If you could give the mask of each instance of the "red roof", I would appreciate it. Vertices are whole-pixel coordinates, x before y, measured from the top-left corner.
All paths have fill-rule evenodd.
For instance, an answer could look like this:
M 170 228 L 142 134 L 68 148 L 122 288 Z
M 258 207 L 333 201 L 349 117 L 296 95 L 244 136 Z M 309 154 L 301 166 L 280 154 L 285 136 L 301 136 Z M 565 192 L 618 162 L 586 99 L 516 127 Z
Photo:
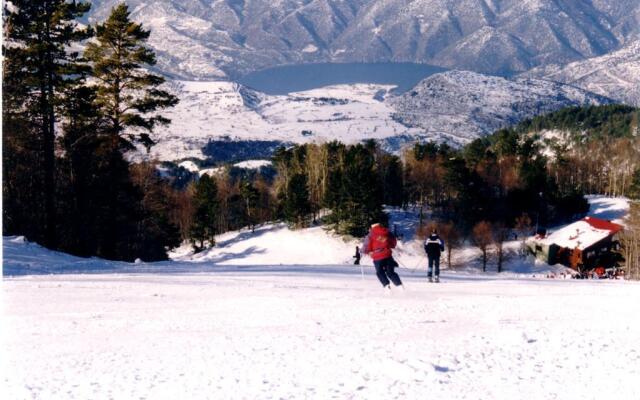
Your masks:
M 621 231 L 624 228 L 620 225 L 607 220 L 600 219 L 593 217 L 585 217 L 583 220 L 596 229 L 607 230 L 611 232 L 611 234 L 615 234 Z

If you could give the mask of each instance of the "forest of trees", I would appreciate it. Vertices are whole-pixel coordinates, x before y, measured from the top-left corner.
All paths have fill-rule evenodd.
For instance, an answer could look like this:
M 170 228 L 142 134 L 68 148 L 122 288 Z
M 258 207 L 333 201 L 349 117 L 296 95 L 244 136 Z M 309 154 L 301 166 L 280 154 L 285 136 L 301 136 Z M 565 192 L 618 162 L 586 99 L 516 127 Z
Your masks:
M 148 72 L 147 68 L 155 64 L 155 55 L 145 44 L 150 32 L 130 20 L 127 5 L 116 6 L 104 23 L 89 27 L 76 23 L 91 7 L 88 2 L 14 0 L 5 10 L 3 89 L 3 234 L 21 234 L 48 247 L 86 256 L 95 255 L 111 259 L 131 260 L 139 258 L 152 260 L 166 258 L 166 249 L 180 244 L 179 228 L 169 216 L 175 206 L 166 184 L 156 177 L 153 169 L 131 165 L 123 158 L 123 152 L 136 146 L 150 146 L 149 132 L 169 121 L 155 113 L 178 102 L 176 98 L 160 88 L 165 78 Z M 73 51 L 81 43 L 87 43 L 83 54 Z
M 571 108 L 529 120 L 511 129 L 504 129 L 459 148 L 433 143 L 417 143 L 397 155 L 383 151 L 375 141 L 349 145 L 336 142 L 281 147 L 274 153 L 272 171 L 253 172 L 225 166 L 212 175 L 182 174 L 179 180 L 160 174 L 158 162 L 129 163 L 125 157 L 127 151 L 148 151 L 153 144 L 150 134 L 170 122 L 161 113 L 179 101 L 163 89 L 164 78 L 148 71 L 155 63 L 155 55 L 146 45 L 150 32 L 130 19 L 127 5 L 118 5 L 105 22 L 89 27 L 75 22 L 90 9 L 88 3 L 59 0 L 36 2 L 22 0 L 6 13 L 3 82 L 3 235 L 23 235 L 48 247 L 79 255 L 131 261 L 137 258 L 149 261 L 166 259 L 168 250 L 187 240 L 197 251 L 215 245 L 216 234 L 275 221 L 284 221 L 294 228 L 323 223 L 339 233 L 362 237 L 372 222 L 385 220 L 384 206 L 412 207 L 420 211 L 422 227 L 435 222 L 448 246 L 447 261 L 451 264 L 451 251 L 467 239 L 481 250 L 486 269 L 487 248 L 494 247 L 499 270 L 503 262 L 502 244 L 514 232 L 521 237 L 535 229 L 572 220 L 587 212 L 586 192 L 640 198 L 640 155 L 639 110 L 623 106 Z M 561 140 L 546 140 L 541 132 L 568 131 Z M 72 51 L 83 42 L 84 53 Z
M 564 137 L 552 136 L 543 140 L 553 161 L 551 172 L 559 187 L 571 187 L 589 193 L 600 193 L 615 196 L 623 196 L 636 197 L 640 196 L 640 151 L 638 143 L 638 131 L 640 124 L 640 111 L 632 107 L 620 105 L 607 105 L 609 106 L 573 107 L 564 109 L 557 112 L 537 117 L 519 124 L 514 130 L 524 134 L 532 131 L 536 132 L 563 131 Z

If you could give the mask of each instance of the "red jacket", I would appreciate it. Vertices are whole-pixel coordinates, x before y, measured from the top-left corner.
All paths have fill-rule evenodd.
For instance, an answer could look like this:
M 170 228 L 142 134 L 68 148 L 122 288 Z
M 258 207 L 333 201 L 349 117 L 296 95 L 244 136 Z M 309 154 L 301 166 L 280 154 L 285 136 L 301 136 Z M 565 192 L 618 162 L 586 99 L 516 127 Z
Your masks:
M 387 228 L 377 225 L 372 228 L 365 243 L 365 252 L 369 254 L 374 261 L 381 260 L 392 256 L 392 250 L 396 245 L 396 239 L 393 234 L 391 234 Z

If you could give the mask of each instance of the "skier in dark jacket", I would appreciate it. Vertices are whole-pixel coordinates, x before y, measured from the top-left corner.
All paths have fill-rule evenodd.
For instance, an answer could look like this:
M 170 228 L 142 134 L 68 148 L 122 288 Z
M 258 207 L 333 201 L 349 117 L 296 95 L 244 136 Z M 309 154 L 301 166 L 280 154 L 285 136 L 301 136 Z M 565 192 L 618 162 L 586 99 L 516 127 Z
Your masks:
M 355 265 L 359 265 L 360 263 L 361 255 L 358 246 L 356 246 L 355 253 L 356 254 L 352 257 L 355 259 L 354 264 Z
M 440 262 L 440 258 L 441 254 L 444 250 L 444 243 L 437 233 L 436 229 L 433 229 L 431 234 L 425 241 L 424 245 L 424 249 L 427 254 L 428 260 L 428 276 L 429 282 L 439 282 Z M 435 275 L 434 272 L 434 265 L 435 267 Z
M 380 282 L 386 290 L 391 290 L 390 281 L 397 287 L 404 288 L 400 279 L 394 268 L 398 265 L 392 257 L 392 249 L 396 247 L 397 242 L 395 236 L 386 228 L 379 224 L 373 224 L 369 233 L 366 238 L 362 248 L 362 253 L 370 255 L 374 262 L 377 276 Z

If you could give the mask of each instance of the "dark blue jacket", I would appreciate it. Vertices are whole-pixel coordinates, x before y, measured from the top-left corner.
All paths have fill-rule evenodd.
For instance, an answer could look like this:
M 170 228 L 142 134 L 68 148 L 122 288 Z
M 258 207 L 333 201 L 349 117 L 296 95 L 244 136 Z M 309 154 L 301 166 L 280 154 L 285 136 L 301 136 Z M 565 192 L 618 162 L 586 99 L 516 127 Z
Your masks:
M 424 249 L 427 254 L 428 258 L 439 258 L 443 250 L 444 252 L 444 243 L 437 234 L 431 234 L 425 241 L 424 245 Z

